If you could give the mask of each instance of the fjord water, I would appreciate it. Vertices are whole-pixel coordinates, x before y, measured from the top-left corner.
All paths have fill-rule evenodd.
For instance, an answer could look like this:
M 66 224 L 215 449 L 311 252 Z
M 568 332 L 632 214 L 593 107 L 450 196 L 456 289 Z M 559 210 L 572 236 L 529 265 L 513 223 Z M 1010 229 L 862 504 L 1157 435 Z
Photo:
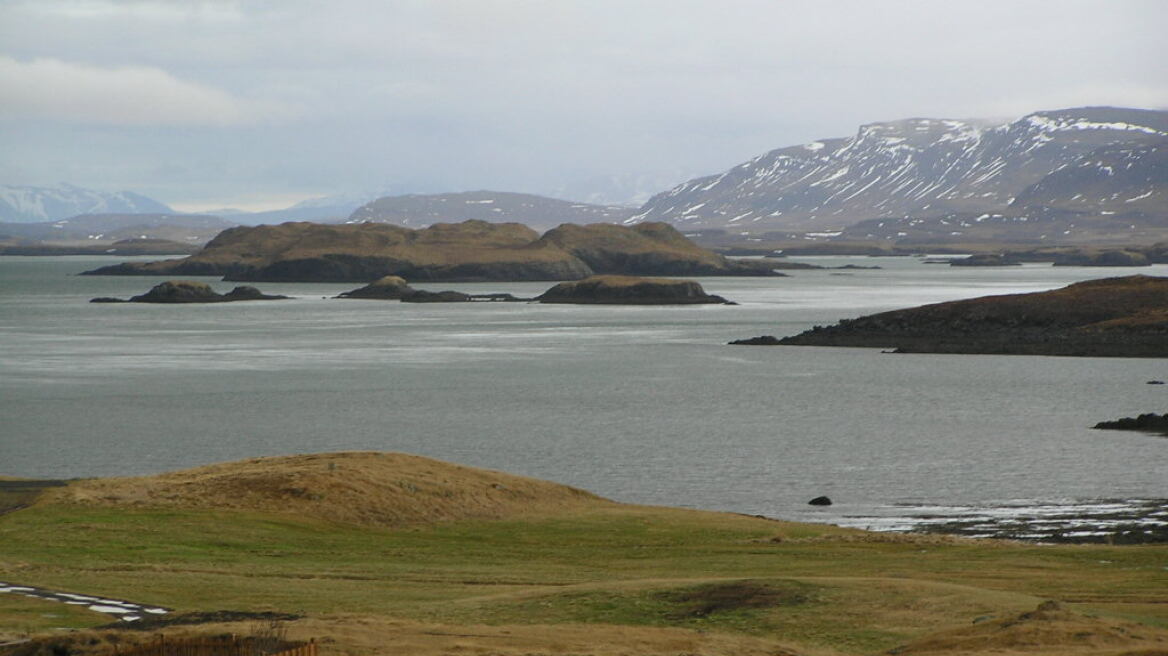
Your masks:
M 706 291 L 740 302 L 739 306 L 639 307 L 540 305 L 523 303 L 425 304 L 331 299 L 353 284 L 260 284 L 262 291 L 295 296 L 288 301 L 198 305 L 88 304 L 90 297 L 138 295 L 162 279 L 138 277 L 76 277 L 76 273 L 108 262 L 101 257 L 0 258 L 0 475 L 59 478 L 143 474 L 256 456 L 343 450 L 403 451 L 572 484 L 621 501 L 725 510 L 795 519 L 896 527 L 907 507 L 945 514 L 992 508 L 1032 508 L 1168 497 L 1168 439 L 1146 434 L 1089 430 L 1096 421 L 1168 409 L 1168 387 L 1145 383 L 1168 378 L 1168 360 L 948 355 L 892 355 L 873 349 L 726 346 L 727 341 L 764 334 L 787 335 L 846 317 L 943 300 L 1054 288 L 1078 280 L 1128 274 L 1168 275 L 1167 265 L 1138 269 L 1054 268 L 1047 265 L 978 269 L 928 265 L 916 258 L 807 258 L 816 263 L 880 265 L 873 271 L 795 271 L 787 279 L 702 278 Z M 535 296 L 551 283 L 419 284 L 422 288 Z M 812 509 L 806 500 L 828 494 L 837 505 Z M 204 278 L 222 293 L 232 284 Z

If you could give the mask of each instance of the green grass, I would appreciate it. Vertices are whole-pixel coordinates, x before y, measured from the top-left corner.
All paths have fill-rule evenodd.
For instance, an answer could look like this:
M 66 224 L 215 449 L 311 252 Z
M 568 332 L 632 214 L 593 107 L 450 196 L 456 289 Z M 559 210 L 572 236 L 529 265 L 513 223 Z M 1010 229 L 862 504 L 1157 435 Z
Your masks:
M 82 607 L 10 593 L 2 593 L 0 597 L 0 617 L 3 621 L 0 625 L 0 641 L 22 637 L 29 634 L 60 629 L 82 628 L 109 622 L 109 616 L 99 614 Z
M 829 527 L 792 525 L 727 514 L 626 507 L 546 519 L 458 522 L 404 530 L 374 529 L 250 513 L 39 506 L 0 517 L 0 580 L 191 610 L 273 610 L 297 613 L 366 613 L 430 621 L 471 624 L 607 623 L 676 627 L 784 637 L 804 643 L 858 651 L 887 649 L 928 630 L 968 624 L 974 617 L 1022 611 L 1049 597 L 1075 603 L 1079 608 L 1162 626 L 1168 625 L 1168 546 L 1060 546 L 896 543 L 835 540 L 847 532 Z M 763 587 L 775 601 L 694 613 L 696 601 L 685 596 L 744 581 Z M 29 622 L 36 612 L 0 596 L 0 632 L 47 626 L 57 621 Z M 104 617 L 70 617 L 63 625 L 97 624 Z

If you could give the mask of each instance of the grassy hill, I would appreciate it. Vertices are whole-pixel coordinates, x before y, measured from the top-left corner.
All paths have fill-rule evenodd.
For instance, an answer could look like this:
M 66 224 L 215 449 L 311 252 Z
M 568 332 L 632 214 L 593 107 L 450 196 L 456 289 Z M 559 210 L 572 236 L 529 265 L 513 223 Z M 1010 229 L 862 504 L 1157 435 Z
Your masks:
M 228 610 L 293 614 L 283 627 L 291 638 L 316 638 L 325 654 L 405 654 L 871 654 L 896 649 L 913 654 L 1156 654 L 1168 649 L 1168 546 L 1047 546 L 929 536 L 879 534 L 732 514 L 618 504 L 566 486 L 399 454 L 345 453 L 250 460 L 149 477 L 77 481 L 44 491 L 32 506 L 0 516 L 0 581 L 169 606 L 180 620 L 186 613 Z M 91 629 L 62 638 L 52 627 L 93 627 L 109 618 L 72 607 L 0 593 L 0 638 L 30 635 L 72 640 L 74 653 L 144 640 L 153 633 Z M 167 635 L 257 631 L 257 622 L 170 625 Z

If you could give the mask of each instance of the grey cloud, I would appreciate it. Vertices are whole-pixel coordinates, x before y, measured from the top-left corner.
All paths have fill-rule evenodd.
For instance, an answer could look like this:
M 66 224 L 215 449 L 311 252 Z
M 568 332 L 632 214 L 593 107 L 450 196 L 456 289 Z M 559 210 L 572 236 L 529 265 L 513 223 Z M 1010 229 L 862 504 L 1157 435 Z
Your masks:
M 973 3 L 900 2 L 647 1 L 643 2 L 506 0 L 385 2 L 176 2 L 11 2 L 0 5 L 0 44 L 13 61 L 55 60 L 89 72 L 154 71 L 157 90 L 170 87 L 218 110 L 225 119 L 196 139 L 161 129 L 124 128 L 121 140 L 155 145 L 120 149 L 143 159 L 118 185 L 137 189 L 158 188 L 169 202 L 188 196 L 270 188 L 275 195 L 297 188 L 324 193 L 409 180 L 430 188 L 500 187 L 537 190 L 600 174 L 683 169 L 711 172 L 775 147 L 849 133 L 861 122 L 922 115 L 955 117 L 1017 115 L 1038 109 L 1087 104 L 1168 106 L 1168 76 L 1163 69 L 1168 2 L 1022 0 Z M 0 155 L 0 170 L 13 171 L 15 158 L 33 158 L 18 169 L 43 171 L 83 160 L 94 162 L 81 184 L 105 187 L 97 153 L 81 157 L 48 135 L 43 142 Z M 196 163 L 230 151 L 233 165 L 199 169 L 186 186 L 149 175 L 162 162 L 150 154 L 178 149 Z M 43 105 L 72 92 L 46 75 L 40 82 Z M 105 115 L 116 114 L 119 99 L 107 98 Z M 26 118 L 7 115 L 10 130 Z M 181 106 L 163 113 L 184 116 Z

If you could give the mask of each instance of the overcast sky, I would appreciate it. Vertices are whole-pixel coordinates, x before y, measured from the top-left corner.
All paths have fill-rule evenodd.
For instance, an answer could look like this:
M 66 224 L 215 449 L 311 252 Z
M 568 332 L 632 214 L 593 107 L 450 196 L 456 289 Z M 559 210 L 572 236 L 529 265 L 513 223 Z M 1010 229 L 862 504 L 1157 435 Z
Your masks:
M 269 1 L 0 0 L 0 184 L 51 184 L 63 181 L 103 190 L 134 190 L 184 209 L 282 207 L 302 198 L 363 190 L 446 191 L 485 189 L 544 192 L 604 175 L 715 173 L 773 148 L 852 133 L 862 123 L 916 116 L 1015 118 L 1032 111 L 1087 104 L 1168 109 L 1168 3 L 1161 0 L 981 0 L 977 2 L 902 1 L 662 0 Z

